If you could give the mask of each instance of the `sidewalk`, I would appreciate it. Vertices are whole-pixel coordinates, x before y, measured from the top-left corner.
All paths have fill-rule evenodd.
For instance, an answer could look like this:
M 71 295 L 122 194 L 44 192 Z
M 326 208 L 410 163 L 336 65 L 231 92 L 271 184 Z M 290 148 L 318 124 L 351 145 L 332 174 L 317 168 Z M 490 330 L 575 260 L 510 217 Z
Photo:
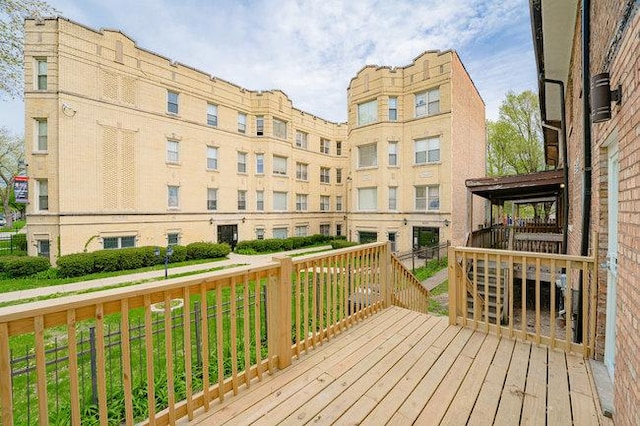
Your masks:
M 59 285 L 36 288 L 4 293 L 0 293 L 0 303 L 51 295 L 59 293 L 61 297 L 66 293 L 112 286 L 125 283 L 156 279 L 160 280 L 164 278 L 164 269 L 149 271 L 105 278 Z M 291 251 L 271 253 L 260 255 L 243 255 L 231 252 L 226 260 L 205 263 L 180 267 L 169 268 L 169 279 L 173 275 L 189 272 L 205 271 L 212 268 L 234 265 L 245 265 L 254 267 L 266 265 L 272 261 L 274 257 L 293 254 L 311 252 L 332 248 L 328 246 L 308 247 Z
M 444 268 L 431 277 L 421 282 L 423 286 L 430 291 L 448 279 L 448 268 Z

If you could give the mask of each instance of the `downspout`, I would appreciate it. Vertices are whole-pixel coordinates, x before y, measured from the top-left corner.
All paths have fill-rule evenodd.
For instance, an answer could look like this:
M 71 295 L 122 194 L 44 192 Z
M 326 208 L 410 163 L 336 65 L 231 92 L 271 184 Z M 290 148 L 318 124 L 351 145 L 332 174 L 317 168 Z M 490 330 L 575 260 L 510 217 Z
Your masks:
M 563 168 L 563 179 L 564 185 L 563 192 L 564 204 L 563 213 L 564 217 L 563 226 L 563 254 L 567 254 L 568 236 L 569 199 L 569 184 L 568 180 L 569 178 L 568 169 L 569 165 L 568 156 L 566 125 L 565 96 L 564 83 L 560 80 L 548 79 L 545 78 L 543 82 L 548 83 L 556 84 L 560 86 L 561 105 L 561 122 L 562 142 Z

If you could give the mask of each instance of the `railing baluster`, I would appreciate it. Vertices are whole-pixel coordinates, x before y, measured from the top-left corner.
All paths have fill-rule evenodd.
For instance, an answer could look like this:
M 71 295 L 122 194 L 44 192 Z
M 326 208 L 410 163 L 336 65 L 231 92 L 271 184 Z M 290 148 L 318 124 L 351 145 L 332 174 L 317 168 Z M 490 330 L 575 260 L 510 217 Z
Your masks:
M 319 344 L 322 346 L 325 335 L 325 300 L 326 294 L 324 268 L 324 260 L 319 260 L 316 267 L 318 280 L 318 291 L 319 301 L 318 314 Z
M 301 352 L 302 341 L 301 330 L 302 326 L 301 321 L 303 320 L 302 313 L 301 288 L 303 277 L 306 273 L 305 272 L 301 265 L 297 265 L 295 271 L 296 280 L 295 285 L 295 316 L 296 338 L 296 358 L 300 360 Z
M 589 319 L 590 319 L 588 302 L 589 298 L 589 288 L 590 290 L 589 281 L 589 269 L 587 261 L 583 261 L 582 266 L 583 281 L 582 300 L 582 334 L 583 356 L 586 358 L 588 355 L 588 347 L 589 349 L 588 339 Z
M 572 318 L 572 278 L 571 261 L 567 259 L 566 264 L 566 294 L 565 315 L 566 319 L 565 324 L 565 351 L 569 352 L 571 347 L 571 343 Z
M 237 396 L 238 390 L 238 379 L 237 375 L 238 371 L 237 352 L 237 304 L 236 300 L 237 294 L 236 278 L 235 276 L 231 278 L 231 321 L 230 325 L 231 331 L 231 354 L 232 376 L 232 382 L 233 394 Z
M 484 305 L 485 327 L 485 332 L 489 332 L 490 319 L 489 314 L 490 297 L 489 292 L 489 279 L 490 269 L 488 253 L 485 251 L 483 260 L 484 262 Z
M 165 356 L 166 364 L 168 405 L 169 413 L 169 423 L 173 425 L 175 422 L 175 390 L 174 369 L 173 354 L 172 350 L 173 342 L 172 334 L 171 299 L 169 291 L 164 291 L 164 320 L 165 342 Z
M 527 329 L 527 311 L 526 307 L 527 291 L 527 257 L 523 255 L 522 258 L 521 275 L 522 279 L 521 284 L 521 325 L 522 339 L 526 341 Z
M 502 309 L 504 308 L 502 304 L 501 293 L 501 289 L 503 282 L 501 274 L 502 268 L 501 256 L 499 253 L 496 257 L 496 265 L 495 269 L 496 273 L 496 329 L 498 337 L 501 337 L 502 333 L 501 318 L 502 320 Z
M 262 348 L 261 335 L 261 312 L 262 308 L 261 301 L 261 275 L 259 271 L 254 274 L 255 287 L 254 300 L 255 305 L 254 312 L 254 320 L 255 344 L 257 372 L 258 380 L 262 381 L 262 356 L 261 352 Z
M 536 312 L 535 327 L 536 327 L 535 331 L 536 335 L 535 340 L 536 344 L 539 345 L 541 341 L 541 303 L 540 280 L 541 266 L 540 257 L 536 258 L 535 291 Z
M 121 334 L 121 341 L 122 377 L 122 382 L 124 390 L 125 414 L 125 418 L 126 424 L 133 424 L 133 410 L 131 373 L 130 340 L 129 317 L 129 308 L 128 299 L 124 298 L 121 302 L 121 320 L 120 324 Z
M 96 321 L 96 348 L 97 370 L 97 382 L 98 398 L 100 423 L 103 425 L 108 425 L 108 416 L 106 396 L 105 350 L 104 327 L 104 308 L 102 303 L 96 305 L 95 317 Z
M 8 327 L 7 323 L 0 323 L 0 403 L 2 415 L 2 425 L 13 425 L 13 398 L 11 372 L 11 367 L 10 362 L 11 356 L 9 346 L 9 340 Z
M 205 283 L 200 285 L 200 293 L 201 313 L 200 317 L 202 334 L 201 357 L 203 361 L 202 363 L 203 405 L 205 412 L 209 411 L 210 401 L 211 401 L 209 371 L 210 356 L 209 349 L 209 331 L 208 310 L 207 288 Z
M 220 283 L 217 283 L 216 288 L 216 341 L 218 380 L 218 390 L 220 403 L 224 401 L 224 376 L 225 378 L 223 359 L 223 335 L 222 290 Z
M 155 415 L 155 396 L 154 373 L 153 333 L 153 328 L 151 310 L 151 298 L 150 294 L 144 294 L 145 320 L 145 351 L 147 370 L 147 401 L 149 417 L 149 425 L 151 426 L 156 424 Z
M 186 399 L 188 420 L 193 420 L 193 413 L 194 409 L 193 402 L 193 383 L 192 376 L 193 372 L 192 365 L 192 353 L 191 330 L 191 309 L 190 290 L 188 286 L 183 287 L 183 310 L 182 314 L 183 322 L 183 340 L 184 354 Z
M 251 358 L 250 335 L 250 327 L 249 294 L 249 278 L 248 273 L 244 273 L 243 292 L 243 322 L 244 352 L 244 358 L 245 362 L 244 364 L 245 378 L 244 378 L 246 387 L 249 388 L 251 379 L 250 374 Z
M 312 286 L 313 284 L 312 291 L 312 313 L 311 311 L 312 319 L 312 347 L 315 348 L 317 336 L 317 331 L 318 303 L 317 304 L 318 291 L 317 290 L 318 284 L 317 261 L 312 261 L 312 268 L 313 273 Z
M 71 309 L 67 311 L 67 331 L 68 353 L 69 361 L 68 361 L 70 393 L 71 415 L 71 422 L 74 426 L 80 424 L 81 419 L 80 412 L 79 387 L 78 372 L 77 342 L 76 331 L 76 316 L 75 309 Z
M 551 348 L 556 348 L 556 284 L 555 286 L 557 270 L 556 269 L 556 263 L 555 259 L 551 259 L 551 263 L 550 265 L 551 271 L 550 294 L 550 336 L 551 340 L 550 344 Z
M 48 425 L 49 421 L 48 410 L 47 381 L 44 336 L 44 320 L 43 316 L 39 315 L 34 318 L 35 344 L 36 370 L 37 381 L 36 384 L 38 400 L 39 425 Z

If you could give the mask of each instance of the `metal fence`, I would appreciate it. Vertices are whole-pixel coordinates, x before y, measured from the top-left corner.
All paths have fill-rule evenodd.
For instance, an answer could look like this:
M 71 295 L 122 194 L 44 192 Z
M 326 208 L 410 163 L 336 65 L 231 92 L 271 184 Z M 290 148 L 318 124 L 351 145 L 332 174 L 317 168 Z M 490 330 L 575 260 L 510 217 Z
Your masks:
M 12 254 L 17 251 L 23 251 L 26 249 L 25 244 L 25 235 L 17 233 L 12 234 L 6 233 L 0 233 L 0 255 Z
M 450 245 L 450 241 L 447 241 L 438 245 L 421 247 L 417 247 L 410 251 L 397 253 L 396 256 L 406 267 L 410 267 L 414 272 L 417 267 L 418 268 L 426 265 L 428 261 L 436 259 L 437 260 L 447 257 L 447 252 Z

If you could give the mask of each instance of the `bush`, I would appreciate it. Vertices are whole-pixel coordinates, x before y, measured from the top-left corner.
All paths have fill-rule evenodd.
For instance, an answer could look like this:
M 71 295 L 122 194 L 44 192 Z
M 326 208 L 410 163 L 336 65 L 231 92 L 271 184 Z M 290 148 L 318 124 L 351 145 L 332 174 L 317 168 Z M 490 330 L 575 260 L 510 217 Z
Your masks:
M 251 240 L 240 241 L 236 246 L 235 253 L 250 254 L 276 252 L 280 251 L 296 249 L 325 243 L 333 239 L 333 237 L 319 234 L 303 237 L 297 236 L 284 239 L 273 239 Z
M 90 274 L 94 272 L 94 260 L 95 256 L 94 253 L 78 253 L 60 256 L 57 261 L 58 272 L 59 276 L 65 278 L 82 276 Z
M 356 242 L 347 241 L 343 239 L 337 239 L 330 242 L 333 249 L 337 249 L 350 247 L 355 246 L 360 244 Z
M 218 243 L 197 242 L 186 245 L 186 258 L 190 260 L 197 259 L 211 259 L 224 257 L 228 255 L 231 250 L 229 245 L 225 243 L 217 244 Z
M 49 269 L 51 265 L 48 258 L 40 257 L 7 256 L 0 260 L 0 270 L 6 274 L 10 278 L 16 278 L 29 276 Z
M 27 250 L 27 243 L 26 234 L 16 234 L 11 236 L 11 244 L 14 250 L 22 251 L 26 252 Z

